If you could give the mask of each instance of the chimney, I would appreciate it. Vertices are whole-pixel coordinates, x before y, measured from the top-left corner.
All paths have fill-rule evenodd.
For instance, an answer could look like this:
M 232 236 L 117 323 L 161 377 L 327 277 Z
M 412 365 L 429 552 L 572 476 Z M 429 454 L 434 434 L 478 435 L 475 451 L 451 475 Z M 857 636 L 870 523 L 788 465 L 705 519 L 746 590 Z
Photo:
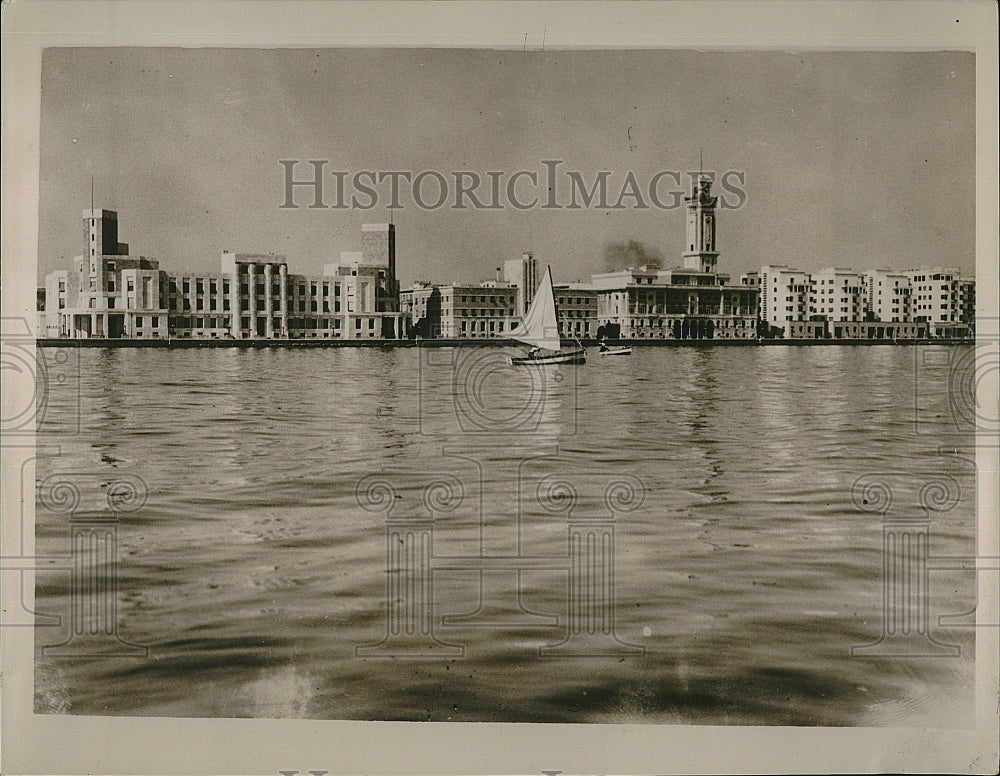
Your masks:
M 502 281 L 502 268 L 497 266 L 496 271 L 496 279 L 498 282 Z

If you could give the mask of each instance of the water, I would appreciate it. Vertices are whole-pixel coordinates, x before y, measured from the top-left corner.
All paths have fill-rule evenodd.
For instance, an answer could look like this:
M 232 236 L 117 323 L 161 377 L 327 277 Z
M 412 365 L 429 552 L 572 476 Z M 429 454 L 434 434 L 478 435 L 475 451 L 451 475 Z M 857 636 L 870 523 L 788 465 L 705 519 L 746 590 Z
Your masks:
M 36 711 L 79 714 L 458 721 L 605 722 L 784 725 L 973 725 L 973 629 L 937 620 L 974 607 L 974 578 L 967 570 L 932 570 L 930 610 L 933 637 L 961 649 L 961 657 L 852 657 L 851 647 L 877 641 L 883 629 L 882 518 L 853 504 L 852 485 L 860 476 L 891 473 L 895 516 L 922 517 L 916 496 L 923 481 L 947 475 L 962 489 L 954 509 L 931 516 L 931 556 L 974 555 L 974 471 L 970 461 L 937 448 L 955 441 L 947 369 L 920 373 L 915 347 L 636 347 L 632 358 L 607 358 L 540 371 L 501 367 L 496 349 L 163 350 L 85 349 L 68 354 L 81 375 L 52 387 L 39 441 L 59 442 L 62 454 L 38 458 L 40 493 L 57 475 L 80 483 L 82 516 L 99 514 L 108 483 L 129 475 L 149 487 L 144 507 L 123 514 L 117 530 L 118 636 L 149 648 L 149 657 L 88 659 L 42 655 L 42 647 L 69 639 L 71 574 L 64 570 L 37 574 L 36 611 L 63 615 L 63 626 L 36 629 Z M 356 489 L 365 477 L 391 483 L 394 519 L 427 516 L 421 488 L 441 479 L 464 498 L 454 510 L 435 512 L 431 584 L 435 659 L 381 658 L 357 648 L 380 643 L 387 633 L 386 580 L 410 578 L 388 568 L 385 514 L 360 508 Z M 614 634 L 597 634 L 604 657 L 540 656 L 539 648 L 563 642 L 574 622 L 570 609 L 567 516 L 609 520 L 603 489 L 617 478 L 641 488 L 642 504 L 614 515 Z M 67 515 L 37 509 L 37 552 L 68 552 Z M 481 554 L 526 557 L 520 574 L 505 560 L 480 573 Z M 921 348 L 947 360 L 963 348 Z M 109 563 L 84 561 L 108 576 Z

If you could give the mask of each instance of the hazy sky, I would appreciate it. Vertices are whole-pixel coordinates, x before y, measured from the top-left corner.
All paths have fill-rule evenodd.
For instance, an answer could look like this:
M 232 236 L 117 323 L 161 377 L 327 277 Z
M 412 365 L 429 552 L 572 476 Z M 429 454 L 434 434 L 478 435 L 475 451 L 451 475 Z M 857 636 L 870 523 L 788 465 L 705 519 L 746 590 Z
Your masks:
M 348 170 L 347 196 L 355 171 L 442 171 L 448 178 L 454 200 L 453 171 L 471 170 L 484 178 L 479 198 L 489 199 L 488 171 L 538 171 L 539 187 L 523 179 L 516 190 L 522 200 L 545 196 L 543 160 L 560 159 L 558 199 L 569 202 L 568 171 L 578 171 L 588 184 L 605 169 L 612 204 L 631 170 L 643 190 L 658 171 L 696 171 L 701 148 L 707 171 L 744 173 L 746 204 L 717 216 L 721 270 L 736 275 L 765 263 L 788 263 L 801 268 L 944 265 L 974 271 L 974 58 L 968 53 L 853 53 L 383 49 L 70 49 L 46 49 L 42 77 L 39 275 L 64 266 L 83 249 L 81 211 L 89 206 L 93 175 L 96 206 L 119 211 L 120 239 L 169 270 L 218 271 L 221 249 L 285 254 L 292 272 L 317 273 L 344 250 L 359 250 L 361 223 L 387 220 L 388 181 L 377 209 L 309 209 L 310 192 L 297 190 L 298 209 L 280 209 L 284 196 L 282 159 L 299 159 L 298 178 L 312 175 L 306 160 L 328 160 L 327 170 Z M 629 197 L 623 209 L 418 209 L 404 181 L 401 210 L 395 211 L 398 274 L 405 285 L 415 279 L 472 281 L 492 277 L 495 267 L 529 247 L 552 267 L 556 281 L 583 279 L 602 269 L 604 244 L 634 239 L 663 254 L 668 267 L 679 263 L 684 241 L 684 209 L 638 209 Z M 335 180 L 327 176 L 326 204 L 336 200 Z M 672 181 L 662 180 L 661 201 L 669 204 Z M 436 199 L 437 186 L 426 180 L 424 199 Z

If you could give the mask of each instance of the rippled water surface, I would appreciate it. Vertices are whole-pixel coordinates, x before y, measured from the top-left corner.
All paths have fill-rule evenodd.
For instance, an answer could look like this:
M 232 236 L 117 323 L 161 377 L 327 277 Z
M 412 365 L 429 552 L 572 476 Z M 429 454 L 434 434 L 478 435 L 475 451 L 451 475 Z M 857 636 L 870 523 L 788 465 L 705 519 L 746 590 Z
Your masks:
M 930 515 L 929 550 L 932 557 L 974 555 L 974 468 L 969 460 L 938 447 L 954 442 L 947 370 L 920 373 L 914 346 L 636 348 L 631 358 L 592 358 L 588 365 L 537 370 L 506 368 L 495 349 L 145 350 L 85 349 L 68 354 L 80 377 L 53 384 L 38 443 L 59 444 L 59 454 L 38 456 L 39 495 L 62 477 L 80 486 L 78 517 L 101 516 L 107 488 L 119 478 L 138 477 L 149 490 L 144 507 L 119 515 L 116 558 L 79 556 L 99 580 L 117 576 L 117 634 L 122 640 L 150 648 L 148 657 L 91 659 L 43 655 L 42 647 L 71 641 L 70 566 L 37 574 L 36 611 L 62 615 L 62 625 L 37 629 L 36 710 L 80 714 L 414 720 L 830 725 L 972 724 L 973 637 L 962 615 L 973 608 L 974 580 L 966 570 L 931 569 L 929 609 L 933 639 L 960 648 L 961 657 L 852 657 L 851 647 L 876 642 L 883 630 L 882 515 L 854 505 L 851 486 L 863 475 L 882 475 L 893 492 L 892 516 L 926 518 L 917 501 L 922 483 L 945 476 L 961 490 L 953 509 Z M 574 575 L 569 546 L 579 526 L 594 525 L 615 556 L 591 587 Z M 36 551 L 57 555 L 70 550 L 70 520 L 44 502 L 37 505 Z M 387 597 L 414 601 L 401 623 L 415 635 L 371 650 L 387 636 Z M 615 621 L 613 633 L 588 634 L 588 621 L 569 605 L 591 595 Z M 429 580 L 423 589 L 393 558 L 421 566 Z M 405 529 L 388 535 L 378 496 Z M 425 504 L 424 485 L 440 482 Z M 927 640 L 913 631 L 910 646 Z

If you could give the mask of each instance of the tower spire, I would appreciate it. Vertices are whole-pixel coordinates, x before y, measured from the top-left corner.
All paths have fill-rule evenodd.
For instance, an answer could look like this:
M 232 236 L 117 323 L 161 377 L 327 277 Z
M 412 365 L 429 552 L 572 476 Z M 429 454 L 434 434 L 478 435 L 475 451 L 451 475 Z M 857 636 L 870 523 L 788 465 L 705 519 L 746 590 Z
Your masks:
M 700 168 L 698 181 L 693 182 L 691 195 L 685 198 L 687 214 L 686 242 L 683 254 L 685 268 L 706 273 L 716 272 L 718 252 L 716 244 L 716 237 L 714 212 L 718 198 L 711 196 L 712 181 L 703 172 L 703 148 L 699 157 Z
M 95 210 L 94 209 L 94 177 L 92 174 L 91 179 L 91 211 Z

